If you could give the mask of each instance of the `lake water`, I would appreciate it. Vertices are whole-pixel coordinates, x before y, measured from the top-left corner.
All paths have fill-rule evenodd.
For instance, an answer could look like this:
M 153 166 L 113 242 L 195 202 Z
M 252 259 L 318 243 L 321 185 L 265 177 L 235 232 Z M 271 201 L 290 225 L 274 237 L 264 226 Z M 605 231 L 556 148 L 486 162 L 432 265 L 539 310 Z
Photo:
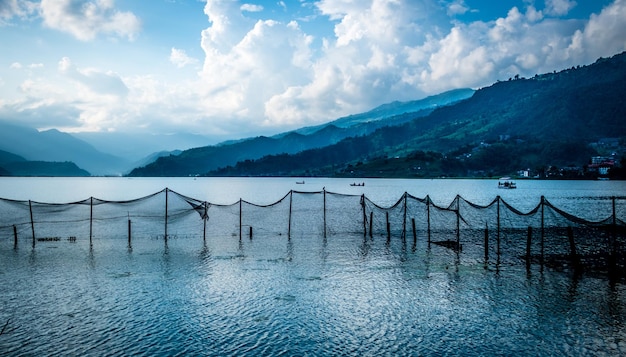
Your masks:
M 461 259 L 450 250 L 442 247 L 408 249 L 400 240 L 364 239 L 362 235 L 340 234 L 325 238 L 314 236 L 275 236 L 251 240 L 228 236 L 212 236 L 203 239 L 136 239 L 131 249 L 115 240 L 100 242 L 93 250 L 84 239 L 70 245 L 67 241 L 39 243 L 35 249 L 23 244 L 14 250 L 12 237 L 0 237 L 0 354 L 15 355 L 364 355 L 573 355 L 626 355 L 626 289 L 622 283 L 611 283 L 603 277 L 585 274 L 578 276 L 533 266 L 529 273 L 523 265 L 486 265 L 477 260 Z M 609 181 L 518 181 L 518 190 L 499 190 L 495 180 L 387 180 L 359 179 L 365 187 L 350 187 L 354 180 L 305 178 L 305 185 L 295 184 L 302 179 L 202 178 L 0 178 L 0 198 L 62 203 L 93 197 L 109 200 L 127 200 L 148 195 L 166 187 L 184 195 L 213 203 L 230 204 L 242 199 L 259 204 L 269 204 L 283 197 L 290 190 L 362 194 L 382 205 L 393 205 L 405 191 L 420 198 L 429 195 L 437 204 L 448 205 L 457 194 L 479 205 L 489 203 L 498 195 L 521 210 L 533 209 L 543 195 L 556 205 L 591 219 L 611 215 L 610 196 L 624 196 L 626 183 Z M 619 204 L 617 217 L 624 219 L 624 208 Z

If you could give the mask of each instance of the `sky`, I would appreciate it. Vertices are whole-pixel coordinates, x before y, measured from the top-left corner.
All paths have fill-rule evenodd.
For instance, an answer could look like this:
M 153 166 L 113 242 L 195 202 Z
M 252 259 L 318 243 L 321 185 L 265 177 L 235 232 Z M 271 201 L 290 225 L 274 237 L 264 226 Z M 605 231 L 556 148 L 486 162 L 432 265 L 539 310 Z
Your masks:
M 592 63 L 600 57 L 608 57 L 626 51 L 626 0 L 244 0 L 27 0 L 0 0 L 0 119 L 44 130 L 54 128 L 68 132 L 112 132 L 161 134 L 179 132 L 201 134 L 219 140 L 274 134 L 297 128 L 320 124 L 347 115 L 363 112 L 387 102 L 415 100 L 456 88 L 481 88 L 517 75 L 526 77 Z

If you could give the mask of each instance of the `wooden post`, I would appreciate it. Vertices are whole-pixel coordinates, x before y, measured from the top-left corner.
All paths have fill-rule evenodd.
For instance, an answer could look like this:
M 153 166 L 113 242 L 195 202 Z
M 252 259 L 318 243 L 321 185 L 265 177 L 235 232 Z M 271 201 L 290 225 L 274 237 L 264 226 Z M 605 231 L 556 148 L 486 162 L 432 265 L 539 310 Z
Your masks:
M 485 263 L 487 263 L 489 259 L 489 236 L 488 225 L 486 222 L 485 226 L 484 237 L 484 259 Z
M 168 192 L 169 190 L 166 186 L 165 191 L 165 215 L 164 232 L 164 236 L 165 242 L 167 242 L 168 236 Z
M 289 209 L 288 228 L 288 240 L 290 240 L 291 234 L 292 213 L 292 204 L 293 194 L 293 190 L 291 190 L 290 193 Z M 250 232 L 252 233 L 252 231 Z M 250 235 L 252 236 L 252 234 Z
M 206 242 L 206 231 L 208 216 L 208 206 L 206 200 L 204 203 L 203 228 L 203 242 Z
M 249 226 L 249 239 L 252 240 L 253 238 L 253 227 L 251 226 Z
M 363 193 L 361 196 L 362 215 L 363 217 L 363 233 L 364 239 L 367 235 L 367 220 L 365 202 L 365 197 Z
M 370 238 L 373 238 L 373 211 L 370 212 L 369 230 L 369 234 Z
M 497 209 L 497 222 L 496 247 L 496 254 L 499 261 L 500 253 L 500 245 L 501 241 L 500 236 L 501 227 L 501 223 L 500 202 L 501 198 L 499 195 L 496 197 L 497 201 L 496 203 Z
M 326 191 L 324 187 L 323 192 L 323 222 L 324 226 L 323 229 L 323 235 L 325 239 L 327 237 L 326 228 Z
M 131 226 L 132 224 L 130 218 L 128 220 L 128 248 L 130 248 L 132 247 L 131 240 Z
M 413 247 L 416 247 L 417 242 L 417 238 L 416 227 L 415 218 L 412 218 L 411 220 L 412 224 L 413 240 Z
M 461 196 L 457 195 L 455 200 L 456 200 L 456 240 L 457 254 L 460 250 L 460 201 L 460 197 Z
M 404 243 L 406 240 L 406 231 L 407 211 L 407 200 L 408 194 L 406 191 L 404 194 L 404 213 L 403 220 L 402 237 Z
M 29 208 L 31 225 L 32 237 L 32 247 L 35 248 L 36 241 L 34 224 L 32 206 L 32 202 L 33 201 L 29 200 Z
M 531 252 L 532 232 L 532 227 L 530 226 L 529 225 L 527 233 L 526 250 L 526 262 L 527 270 L 531 269 L 530 268 L 531 258 Z
M 18 245 L 18 239 L 17 228 L 14 224 L 13 226 L 14 238 L 14 249 L 17 249 Z
M 94 196 L 90 197 L 90 230 L 89 235 L 90 243 L 90 247 L 92 247 L 92 242 L 93 224 L 93 197 Z
M 430 212 L 430 206 L 431 200 L 430 202 L 430 198 L 427 194 L 426 198 L 427 210 L 427 241 L 430 247 L 431 239 L 431 231 Z
M 387 238 L 387 243 L 391 242 L 390 241 L 391 236 L 390 229 L 389 214 L 388 210 L 386 213 L 386 220 Z
M 539 258 L 541 266 L 542 269 L 543 267 L 543 247 L 545 235 L 545 225 L 544 220 L 545 216 L 544 213 L 545 201 L 545 197 L 541 195 L 541 235 L 540 254 Z
M 241 242 L 242 236 L 242 200 L 240 197 L 239 206 L 239 239 Z

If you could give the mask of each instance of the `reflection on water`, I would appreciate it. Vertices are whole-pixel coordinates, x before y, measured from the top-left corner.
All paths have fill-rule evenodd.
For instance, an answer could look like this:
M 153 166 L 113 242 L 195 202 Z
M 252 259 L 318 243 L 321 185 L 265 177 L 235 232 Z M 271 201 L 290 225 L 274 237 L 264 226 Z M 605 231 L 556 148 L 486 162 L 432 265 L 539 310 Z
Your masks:
M 258 239 L 219 238 L 195 239 L 136 239 L 129 250 L 124 239 L 95 242 L 92 250 L 87 242 L 48 242 L 15 250 L 10 243 L 0 245 L 0 325 L 7 325 L 0 337 L 0 351 L 12 355 L 174 355 L 178 354 L 201 355 L 375 355 L 386 354 L 415 355 L 617 355 L 626 353 L 626 289 L 620 283 L 612 285 L 604 279 L 585 275 L 578 277 L 533 266 L 527 275 L 524 264 L 496 266 L 465 259 L 445 247 L 426 244 L 371 238 L 360 235 L 330 235 L 325 239 L 317 236 L 277 237 Z

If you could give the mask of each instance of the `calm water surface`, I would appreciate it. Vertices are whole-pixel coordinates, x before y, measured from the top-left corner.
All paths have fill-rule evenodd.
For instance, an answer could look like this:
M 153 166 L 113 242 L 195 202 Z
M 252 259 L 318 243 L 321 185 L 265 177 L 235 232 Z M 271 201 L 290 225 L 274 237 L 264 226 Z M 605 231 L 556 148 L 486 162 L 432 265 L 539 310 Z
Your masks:
M 580 277 L 533 266 L 529 274 L 522 265 L 486 266 L 478 261 L 463 259 L 445 248 L 420 244 L 414 250 L 396 239 L 387 245 L 383 239 L 363 239 L 362 235 L 343 234 L 324 237 L 301 235 L 289 240 L 283 236 L 252 240 L 233 237 L 183 238 L 167 240 L 137 239 L 130 250 L 122 238 L 103 241 L 91 250 L 87 241 L 41 243 L 35 249 L 22 245 L 15 251 L 11 237 L 0 237 L 0 323 L 4 328 L 0 338 L 0 355 L 298 355 L 530 355 L 626 355 L 626 288 L 621 284 L 611 284 L 602 277 L 584 275 Z M 366 187 L 349 187 L 351 180 L 307 179 L 305 185 L 295 185 L 296 179 L 138 179 L 116 178 L 61 179 L 7 179 L 0 179 L 0 197 L 51 202 L 71 202 L 92 196 L 110 200 L 125 200 L 145 196 L 167 187 L 179 193 L 215 203 L 234 203 L 240 198 L 262 205 L 278 200 L 291 189 L 305 191 L 327 190 L 340 193 L 363 194 L 382 205 L 395 203 L 405 191 L 420 198 L 429 195 L 437 203 L 446 205 L 458 194 L 476 203 L 487 204 L 498 195 L 522 209 L 535 207 L 542 195 L 577 212 L 582 211 L 591 196 L 605 207 L 603 198 L 624 194 L 626 188 L 623 182 L 519 181 L 517 190 L 498 190 L 494 180 L 365 180 Z

